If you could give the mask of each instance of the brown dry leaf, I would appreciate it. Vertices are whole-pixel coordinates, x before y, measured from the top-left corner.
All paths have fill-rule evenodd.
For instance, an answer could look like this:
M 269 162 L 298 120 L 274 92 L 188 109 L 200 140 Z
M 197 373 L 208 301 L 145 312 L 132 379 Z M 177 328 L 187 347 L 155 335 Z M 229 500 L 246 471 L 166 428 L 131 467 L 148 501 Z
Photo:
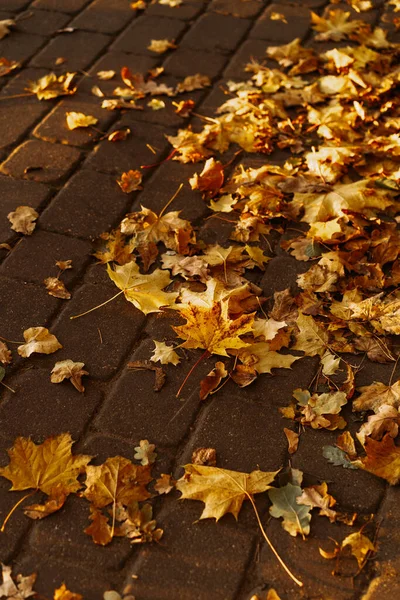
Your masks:
M 115 130 L 107 136 L 107 140 L 111 142 L 116 142 L 123 141 L 127 139 L 131 133 L 131 131 L 129 127 L 124 128 L 126 129 L 116 130 Z
M 64 271 L 72 268 L 72 260 L 70 259 L 64 261 L 60 260 L 55 262 L 56 266 L 62 271 Z
M 38 520 L 46 517 L 58 511 L 63 506 L 68 495 L 68 492 L 63 483 L 55 485 L 46 501 L 41 504 L 35 504 L 25 507 L 24 510 L 25 515 L 34 520 Z
M 192 452 L 192 463 L 196 465 L 216 466 L 217 461 L 216 450 L 213 448 L 208 448 L 202 447 L 198 448 Z
M 381 441 L 377 441 L 371 438 L 366 438 L 365 445 L 366 456 L 359 459 L 355 464 L 359 467 L 377 476 L 387 480 L 392 485 L 396 485 L 400 480 L 400 447 L 395 445 L 392 437 L 387 433 Z
M 83 596 L 81 594 L 75 593 L 69 591 L 64 583 L 60 586 L 61 587 L 54 591 L 54 600 L 83 600 Z
M 115 529 L 115 535 L 119 536 L 123 536 L 129 539 L 131 544 L 150 542 L 158 542 L 161 538 L 163 534 L 163 529 L 156 529 L 156 522 L 152 517 L 152 506 L 147 503 L 140 508 L 138 502 L 133 502 L 125 509 L 122 505 L 118 504 L 116 510 L 116 519 L 122 523 Z
M 102 233 L 97 243 L 97 249 L 94 255 L 99 261 L 100 263 L 105 264 L 109 262 L 114 262 L 123 265 L 132 261 L 133 256 L 132 255 L 134 248 L 131 243 L 127 241 L 127 237 L 118 229 L 110 232 L 110 233 Z
M 284 14 L 276 12 L 271 12 L 269 15 L 269 19 L 273 21 L 280 21 L 286 24 L 288 23 Z
M 9 213 L 7 217 L 11 224 L 11 229 L 19 233 L 26 235 L 31 235 L 34 230 L 36 226 L 36 220 L 39 216 L 36 210 L 31 207 L 27 206 L 18 206 L 15 211 Z
M 400 409 L 400 379 L 393 384 L 388 386 L 380 382 L 375 382 L 368 386 L 363 386 L 357 389 L 362 393 L 353 403 L 353 410 L 358 411 L 372 410 L 376 413 L 382 405 L 389 405 Z
M 140 440 L 139 446 L 134 448 L 135 452 L 134 458 L 140 461 L 143 466 L 151 464 L 155 462 L 157 455 L 154 451 L 156 446 L 154 444 L 150 444 L 147 440 Z
M 98 118 L 91 115 L 85 115 L 84 113 L 76 112 L 66 112 L 66 122 L 69 130 L 73 130 L 79 128 L 85 128 L 94 125 L 98 124 Z
M 228 371 L 227 371 L 223 362 L 217 361 L 215 366 L 200 383 L 200 399 L 204 400 L 211 394 L 215 393 L 221 382 L 228 375 Z
M 322 516 L 327 516 L 331 522 L 335 521 L 338 515 L 338 513 L 331 508 L 336 504 L 336 500 L 328 493 L 328 487 L 325 481 L 321 484 L 308 487 L 303 489 L 302 494 L 297 499 L 297 503 L 312 507 L 313 508 L 319 508 L 319 514 Z
M 304 352 L 306 356 L 314 356 L 318 354 L 323 355 L 327 349 L 328 335 L 317 323 L 312 316 L 308 316 L 300 313 L 296 321 L 297 326 L 299 330 L 296 336 L 296 342 L 292 349 L 299 350 Z
M 13 60 L 8 60 L 8 59 L 4 57 L 0 57 L 0 77 L 7 75 L 12 71 L 20 67 L 21 63 L 18 62 Z
M 278 472 L 263 472 L 259 470 L 254 471 L 249 474 L 206 466 L 187 464 L 185 468 L 185 473 L 175 486 L 182 494 L 181 499 L 187 499 L 200 500 L 206 504 L 199 519 L 212 518 L 218 520 L 227 513 L 232 513 L 237 519 L 244 500 L 249 496 L 269 490 L 274 479 Z
M 328 18 L 319 17 L 316 13 L 311 12 L 311 16 L 314 30 L 321 32 L 314 37 L 318 41 L 329 41 L 327 40 L 339 41 L 347 37 L 351 37 L 352 34 L 357 33 L 365 26 L 364 22 L 351 19 L 351 13 L 338 9 L 330 10 Z
M 3 365 L 7 365 L 11 363 L 12 361 L 12 355 L 6 344 L 2 341 L 0 339 L 0 361 Z
M 175 365 L 179 364 L 181 360 L 179 356 L 171 346 L 167 346 L 164 342 L 153 340 L 155 347 L 153 354 L 150 359 L 153 362 L 158 362 L 158 361 L 162 364 L 171 364 Z
M 214 158 L 210 158 L 206 162 L 202 171 L 200 174 L 195 173 L 193 177 L 188 180 L 193 190 L 198 190 L 205 193 L 206 198 L 212 198 L 219 190 L 222 186 L 224 181 L 224 175 L 223 166 L 219 161 L 215 161 Z
M 177 48 L 177 46 L 174 42 L 174 40 L 162 39 L 152 39 L 150 43 L 147 47 L 147 49 L 158 54 L 160 54 L 164 53 L 168 50 Z
M 12 571 L 12 567 L 2 564 L 2 577 L 3 581 L 0 587 L 0 597 L 4 597 L 10 600 L 21 600 L 36 595 L 36 593 L 32 588 L 36 580 L 36 574 L 34 573 L 29 576 L 25 577 L 19 574 L 15 577 L 16 584 L 13 580 L 11 575 Z
M 48 294 L 54 297 L 61 299 L 71 299 L 71 293 L 66 289 L 65 285 L 61 280 L 56 277 L 47 277 L 44 281 Z
M 49 74 L 44 76 L 33 82 L 31 81 L 26 89 L 31 92 L 37 95 L 39 100 L 49 100 L 64 95 L 70 95 L 75 93 L 76 87 L 72 86 L 76 73 L 67 73 L 58 76 L 54 73 Z
M 239 349 L 250 345 L 239 338 L 240 336 L 251 331 L 253 326 L 254 318 L 254 313 L 250 314 L 244 314 L 235 319 L 231 320 L 228 314 L 228 302 L 224 301 L 222 302 L 216 302 L 210 307 L 206 307 L 191 305 L 178 309 L 181 316 L 187 320 L 186 324 L 178 327 L 173 327 L 179 337 L 186 341 L 180 345 L 185 348 L 201 348 L 212 354 L 217 354 L 223 356 L 228 356 L 227 349 Z
M 142 174 L 137 170 L 130 170 L 130 171 L 122 173 L 121 178 L 117 182 L 123 192 L 128 193 L 142 189 L 141 185 L 142 179 Z
M 69 359 L 67 359 L 56 363 L 51 372 L 51 383 L 60 383 L 65 379 L 69 379 L 73 385 L 78 391 L 83 393 L 85 389 L 82 383 L 81 378 L 85 375 L 89 375 L 88 371 L 83 370 L 84 363 L 80 362 L 75 362 Z
M 30 489 L 42 491 L 52 498 L 54 494 L 59 497 L 61 492 L 66 499 L 68 494 L 73 493 L 80 489 L 81 485 L 77 478 L 80 474 L 84 472 L 91 457 L 86 455 L 72 455 L 71 450 L 73 442 L 69 433 L 64 433 L 54 437 L 49 437 L 41 444 L 37 445 L 29 439 L 21 437 L 16 438 L 13 447 L 8 450 L 10 461 L 9 466 L 0 468 L 0 476 L 7 478 L 13 483 L 11 490 L 16 491 Z M 28 517 L 30 507 L 27 507 Z
M 10 27 L 12 27 L 16 24 L 15 20 L 11 19 L 0 20 L 0 40 L 2 39 L 10 33 Z
M 154 488 L 160 495 L 164 494 L 168 494 L 172 489 L 174 489 L 176 481 L 173 479 L 171 475 L 167 474 L 161 474 L 161 477 L 156 480 L 156 485 L 155 483 Z
M 356 532 L 347 536 L 342 542 L 341 546 L 342 548 L 349 547 L 353 556 L 357 559 L 358 566 L 360 570 L 364 565 L 369 553 L 377 551 L 375 547 L 371 540 L 360 532 Z
M 129 362 L 127 366 L 132 369 L 137 370 L 147 370 L 154 371 L 155 375 L 155 381 L 153 389 L 157 392 L 161 390 L 164 385 L 166 380 L 166 376 L 162 368 L 158 367 L 153 364 L 148 360 L 138 360 Z
M 299 442 L 299 434 L 287 428 L 284 428 L 283 430 L 287 439 L 288 443 L 288 450 L 289 454 L 293 454 L 297 451 Z
M 195 106 L 195 102 L 194 101 L 189 99 L 190 100 L 181 101 L 178 103 L 173 103 L 175 107 L 176 107 L 174 112 L 180 116 L 185 118 L 189 116 Z
M 97 71 L 97 76 L 100 80 L 107 81 L 111 79 L 115 76 L 116 72 L 113 70 L 103 70 L 98 72 Z
M 363 446 L 365 445 L 366 437 L 370 437 L 376 440 L 380 440 L 387 432 L 393 439 L 397 437 L 399 431 L 400 419 L 400 415 L 398 410 L 392 406 L 383 403 L 378 409 L 375 415 L 368 416 L 368 422 L 363 424 L 357 434 L 357 438 Z
M 176 89 L 176 93 L 188 92 L 207 87 L 211 86 L 211 80 L 208 76 L 200 74 L 191 75 L 186 77 L 182 82 L 178 83 Z
M 93 540 L 96 544 L 104 546 L 108 544 L 112 541 L 113 537 L 112 527 L 109 524 L 109 518 L 102 513 L 99 509 L 92 505 L 91 504 L 89 518 L 92 522 L 84 531 L 86 534 L 91 536 Z
M 50 354 L 63 347 L 62 346 L 54 335 L 50 333 L 48 329 L 43 327 L 32 327 L 22 332 L 26 343 L 17 347 L 18 354 L 23 357 L 27 358 L 33 353 L 37 353 Z
M 267 373 L 271 373 L 273 368 L 291 368 L 292 363 L 302 358 L 289 354 L 281 354 L 275 351 L 270 350 L 269 343 L 259 342 L 248 346 L 239 352 L 239 358 L 244 364 L 253 367 L 259 374 Z

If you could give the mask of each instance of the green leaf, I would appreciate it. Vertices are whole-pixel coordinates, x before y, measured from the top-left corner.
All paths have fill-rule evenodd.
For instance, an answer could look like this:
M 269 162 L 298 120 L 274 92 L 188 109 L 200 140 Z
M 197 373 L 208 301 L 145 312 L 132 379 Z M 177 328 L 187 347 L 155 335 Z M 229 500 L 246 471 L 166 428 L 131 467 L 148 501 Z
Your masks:
M 336 466 L 341 466 L 345 468 L 352 469 L 357 469 L 358 467 L 353 464 L 344 451 L 337 447 L 333 446 L 323 446 L 323 455 L 328 461 Z
M 283 517 L 282 527 L 291 534 L 290 535 L 295 536 L 299 533 L 304 537 L 309 534 L 310 530 L 311 510 L 311 506 L 301 505 L 297 504 L 297 498 L 301 496 L 302 490 L 300 486 L 289 483 L 285 486 L 280 488 L 272 488 L 267 492 L 272 503 L 270 510 L 270 515 L 276 518 Z

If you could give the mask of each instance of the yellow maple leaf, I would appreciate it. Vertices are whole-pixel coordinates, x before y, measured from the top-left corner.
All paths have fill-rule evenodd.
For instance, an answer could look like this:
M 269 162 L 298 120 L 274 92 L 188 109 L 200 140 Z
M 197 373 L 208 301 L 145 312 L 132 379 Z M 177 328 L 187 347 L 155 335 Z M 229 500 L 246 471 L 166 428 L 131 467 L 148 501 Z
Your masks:
M 114 270 L 107 264 L 107 272 L 110 278 L 119 289 L 123 291 L 125 298 L 145 314 L 160 311 L 161 307 L 174 305 L 178 293 L 168 292 L 162 290 L 169 285 L 171 281 L 168 271 L 157 269 L 152 273 L 147 275 L 142 275 L 139 271 L 139 267 L 134 260 L 122 266 L 115 266 Z
M 205 503 L 205 507 L 199 519 L 214 518 L 218 521 L 224 514 L 231 513 L 237 519 L 244 500 L 249 496 L 266 491 L 271 488 L 271 484 L 279 471 L 273 472 L 254 471 L 249 474 L 240 472 L 222 469 L 215 467 L 187 464 L 185 468 L 185 474 L 176 484 L 177 489 L 182 493 L 181 499 L 188 499 L 199 500 Z
M 174 42 L 174 40 L 162 39 L 152 39 L 150 43 L 147 47 L 147 49 L 151 51 L 156 53 L 161 54 L 165 52 L 170 49 L 174 49 L 178 47 L 177 46 Z
M 59 588 L 54 591 L 54 600 L 83 600 L 83 596 L 80 594 L 74 593 L 69 591 L 64 583 Z
M 329 41 L 327 40 L 339 41 L 344 38 L 351 36 L 351 34 L 356 33 L 365 26 L 364 22 L 362 21 L 351 19 L 351 13 L 338 9 L 328 11 L 329 13 L 328 18 L 319 17 L 316 13 L 311 12 L 311 16 L 314 30 L 321 32 L 314 38 L 318 41 Z
M 121 178 L 117 182 L 123 192 L 128 193 L 142 189 L 141 185 L 142 179 L 142 175 L 140 171 L 136 170 L 130 170 L 127 172 L 122 173 Z
M 31 235 L 36 226 L 36 220 L 39 215 L 36 210 L 31 207 L 27 206 L 18 206 L 16 210 L 9 213 L 7 217 L 11 224 L 11 229 L 19 233 L 26 235 Z
M 355 465 L 375 475 L 387 480 L 391 485 L 395 485 L 399 483 L 400 479 L 400 447 L 396 446 L 390 434 L 386 434 L 381 441 L 377 441 L 371 438 L 366 438 L 365 445 L 366 456 L 361 458 L 354 462 Z
M 249 345 L 239 353 L 240 360 L 245 364 L 252 365 L 258 373 L 271 373 L 273 368 L 291 368 L 292 363 L 302 358 L 288 354 L 281 354 L 275 351 L 270 351 L 268 343 L 261 342 Z
M 50 354 L 56 351 L 62 347 L 55 335 L 51 334 L 47 328 L 41 327 L 32 327 L 22 332 L 26 343 L 18 347 L 17 350 L 19 355 L 25 358 L 29 357 L 33 353 L 37 353 Z
M 66 120 L 68 129 L 73 130 L 79 128 L 84 128 L 98 123 L 98 119 L 91 115 L 86 115 L 80 112 L 72 112 L 66 112 Z
M 153 340 L 155 347 L 153 354 L 150 359 L 153 362 L 158 362 L 158 361 L 162 364 L 172 364 L 176 366 L 180 361 L 181 359 L 179 356 L 171 346 L 167 346 L 164 342 Z
M 253 330 L 254 314 L 244 314 L 232 321 L 228 316 L 228 301 L 222 301 L 220 302 L 214 302 L 211 307 L 207 306 L 206 307 L 191 305 L 179 309 L 179 314 L 187 320 L 185 325 L 173 327 L 179 337 L 187 341 L 180 345 L 185 348 L 201 348 L 207 351 L 211 354 L 217 354 L 223 356 L 228 356 L 227 349 L 239 349 L 249 345 L 238 337 Z
M 306 356 L 314 356 L 317 354 L 323 355 L 327 349 L 328 335 L 317 323 L 312 316 L 308 316 L 300 313 L 296 321 L 299 331 L 296 336 L 296 342 L 292 349 L 296 350 L 300 350 L 304 352 Z
M 76 73 L 66 73 L 58 76 L 54 73 L 51 73 L 40 78 L 36 81 L 29 83 L 27 90 L 37 95 L 38 100 L 48 100 L 64 95 L 70 95 L 75 93 L 77 87 L 72 87 L 72 83 L 75 77 Z

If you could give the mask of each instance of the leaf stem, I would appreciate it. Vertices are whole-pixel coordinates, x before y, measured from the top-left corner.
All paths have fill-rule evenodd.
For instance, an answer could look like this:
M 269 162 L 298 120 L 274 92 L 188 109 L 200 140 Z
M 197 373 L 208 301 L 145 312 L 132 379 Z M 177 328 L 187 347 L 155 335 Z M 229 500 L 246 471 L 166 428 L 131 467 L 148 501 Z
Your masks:
M 175 200 L 177 196 L 180 192 L 184 184 L 182 183 L 181 183 L 178 188 L 177 190 L 171 198 L 166 204 L 158 215 L 159 219 L 161 218 L 165 211 L 171 203 Z
M 23 502 L 28 498 L 35 494 L 35 493 L 39 490 L 35 489 L 24 496 L 17 502 L 6 516 L 0 529 L 0 532 L 4 532 L 6 524 L 12 515 L 22 502 Z
M 76 319 L 83 316 L 88 314 L 93 311 L 98 309 L 110 302 L 120 295 L 124 293 L 125 290 L 122 290 L 115 295 L 104 302 L 84 312 L 77 315 L 71 316 L 70 317 L 71 320 Z
M 177 398 L 179 397 L 181 392 L 188 380 L 191 375 L 195 369 L 200 363 L 203 359 L 207 358 L 209 357 L 211 353 L 207 350 L 205 350 L 205 351 L 194 364 L 189 371 L 181 385 L 176 395 L 176 399 Z

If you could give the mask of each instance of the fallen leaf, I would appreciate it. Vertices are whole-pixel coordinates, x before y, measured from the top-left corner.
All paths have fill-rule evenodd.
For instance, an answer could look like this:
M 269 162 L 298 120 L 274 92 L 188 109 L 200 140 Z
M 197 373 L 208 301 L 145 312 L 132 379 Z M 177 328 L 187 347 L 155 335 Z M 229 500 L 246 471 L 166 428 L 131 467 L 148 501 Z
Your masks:
M 287 428 L 284 428 L 283 430 L 287 439 L 288 443 L 288 450 L 289 454 L 293 454 L 297 451 L 299 442 L 299 434 Z
M 372 410 L 376 413 L 382 405 L 389 405 L 400 409 L 400 379 L 391 385 L 386 385 L 381 382 L 375 382 L 370 385 L 357 388 L 362 393 L 357 399 L 353 401 L 353 410 L 360 411 Z
M 167 346 L 164 342 L 153 340 L 155 345 L 155 349 L 150 359 L 153 362 L 159 362 L 162 364 L 171 364 L 175 365 L 179 364 L 181 360 L 179 356 L 171 346 Z
M 221 382 L 228 375 L 228 371 L 227 371 L 223 362 L 217 361 L 214 368 L 212 369 L 200 383 L 200 399 L 205 400 L 210 394 L 215 393 Z
M 395 445 L 392 437 L 387 433 L 380 442 L 370 438 L 366 438 L 364 447 L 367 455 L 356 461 L 357 466 L 377 476 L 387 480 L 392 485 L 396 485 L 400 480 L 400 447 Z
M 23 332 L 24 338 L 26 343 L 17 347 L 18 354 L 23 357 L 27 358 L 33 353 L 37 353 L 50 354 L 63 347 L 62 346 L 54 335 L 49 332 L 49 330 L 43 327 L 31 327 Z
M 212 518 L 218 520 L 227 513 L 232 513 L 237 519 L 244 500 L 249 496 L 269 490 L 274 479 L 278 472 L 263 472 L 259 470 L 254 471 L 249 474 L 206 466 L 186 464 L 184 476 L 177 482 L 176 487 L 182 494 L 181 498 L 204 501 L 205 506 L 199 519 Z
M 328 338 L 327 334 L 317 323 L 312 316 L 308 316 L 300 313 L 296 321 L 299 331 L 296 335 L 296 342 L 292 349 L 296 350 L 300 350 L 304 352 L 306 356 L 314 356 L 318 354 L 324 354 L 327 348 Z
M 323 446 L 323 455 L 328 461 L 336 466 L 341 466 L 345 468 L 352 469 L 356 469 L 359 467 L 354 464 L 349 458 L 345 452 L 339 448 L 335 446 Z
M 148 440 L 140 440 L 139 446 L 134 448 L 135 452 L 134 458 L 140 461 L 143 466 L 151 464 L 155 462 L 157 455 L 154 451 L 156 446 L 153 444 L 149 444 Z
M 69 591 L 64 583 L 60 586 L 61 587 L 54 591 L 54 600 L 83 600 L 83 596 L 81 594 L 75 593 Z
M 36 580 L 36 574 L 34 573 L 29 576 L 25 577 L 20 574 L 15 577 L 16 583 L 14 583 L 11 575 L 12 571 L 12 567 L 2 564 L 2 577 L 3 581 L 0 587 L 0 596 L 5 597 L 9 600 L 21 600 L 36 595 L 36 593 L 32 588 Z
M 77 87 L 72 87 L 73 81 L 75 78 L 76 73 L 68 73 L 58 76 L 54 73 L 51 73 L 40 78 L 34 82 L 30 82 L 26 90 L 36 94 L 39 100 L 49 100 L 64 95 L 70 95 L 75 93 Z
M 84 363 L 79 362 L 75 362 L 69 359 L 67 359 L 56 363 L 51 372 L 51 383 L 60 383 L 65 379 L 69 379 L 73 385 L 78 391 L 83 393 L 85 389 L 82 383 L 81 378 L 85 375 L 89 375 L 88 371 L 83 371 Z
M 315 508 L 319 508 L 319 514 L 322 516 L 327 516 L 331 522 L 335 522 L 337 516 L 337 512 L 331 508 L 336 504 L 336 500 L 328 493 L 328 487 L 325 481 L 321 484 L 308 487 L 303 489 L 301 496 L 297 497 L 297 503 Z
M 62 271 L 64 271 L 72 268 L 72 260 L 66 260 L 64 261 L 60 260 L 55 262 L 56 266 Z
M 195 102 L 194 101 L 189 99 L 190 100 L 185 100 L 181 101 L 178 103 L 173 103 L 175 107 L 176 107 L 174 112 L 180 116 L 185 118 L 189 116 L 195 106 Z
M 71 293 L 66 289 L 65 285 L 59 278 L 55 277 L 47 277 L 44 281 L 48 294 L 54 297 L 61 299 L 71 299 Z
M 165 102 L 159 99 L 155 98 L 154 98 L 148 102 L 147 105 L 148 106 L 153 110 L 155 111 L 159 110 L 164 109 L 166 105 Z
M 192 452 L 192 464 L 199 465 L 203 465 L 208 466 L 215 467 L 217 462 L 216 450 L 213 448 L 208 448 L 202 447 L 198 448 Z
M 35 222 L 39 215 L 34 209 L 28 206 L 18 206 L 15 211 L 9 213 L 7 217 L 11 224 L 11 229 L 19 233 L 26 235 L 31 235 L 36 226 L 36 222 Z
M 339 9 L 329 10 L 328 18 L 319 17 L 316 13 L 311 12 L 311 14 L 313 29 L 321 33 L 315 36 L 316 41 L 329 41 L 327 40 L 339 41 L 346 37 L 350 37 L 353 34 L 358 32 L 364 25 L 363 21 L 358 21 L 350 18 L 352 13 Z
M 215 161 L 214 158 L 209 158 L 205 164 L 203 170 L 200 174 L 195 173 L 193 177 L 188 180 L 193 190 L 198 190 L 202 192 L 206 192 L 206 197 L 210 198 L 216 194 L 223 184 L 224 180 L 224 173 L 222 164 L 218 161 Z
M 160 54 L 164 53 L 168 50 L 177 48 L 177 46 L 174 42 L 174 40 L 162 39 L 152 39 L 150 43 L 147 47 L 147 49 L 153 52 Z
M 141 185 L 142 179 L 142 174 L 137 170 L 131 170 L 122 174 L 121 177 L 117 182 L 123 192 L 128 193 L 142 189 Z
M 278 352 L 269 350 L 269 343 L 259 342 L 258 343 L 248 344 L 246 348 L 239 352 L 239 359 L 245 364 L 252 367 L 259 373 L 272 373 L 272 369 L 279 368 L 291 368 L 292 363 L 302 358 L 289 354 L 282 354 Z
M 7 75 L 12 71 L 20 67 L 22 65 L 18 61 L 10 60 L 4 57 L 0 57 L 0 77 Z
M 2 39 L 10 33 L 10 27 L 12 27 L 16 24 L 15 20 L 11 19 L 0 20 L 0 40 Z
M 94 125 L 98 124 L 98 118 L 78 112 L 66 112 L 66 119 L 67 125 L 69 130 L 73 130 L 79 128 L 85 128 Z
M 3 365 L 7 365 L 11 363 L 12 361 L 12 355 L 6 344 L 0 340 L 0 361 Z
M 271 488 L 268 492 L 272 505 L 269 510 L 271 515 L 276 518 L 283 518 L 282 527 L 293 536 L 297 536 L 298 533 L 302 535 L 303 539 L 309 534 L 311 517 L 310 511 L 312 507 L 304 505 L 298 505 L 297 500 L 302 494 L 302 490 L 300 486 L 289 483 L 280 488 Z
M 111 79 L 115 76 L 116 72 L 113 70 L 103 70 L 97 72 L 97 76 L 100 80 L 107 81 Z
M 93 541 L 98 545 L 104 546 L 108 544 L 112 541 L 113 537 L 113 533 L 112 528 L 109 523 L 109 517 L 104 515 L 99 509 L 92 505 L 91 504 L 89 518 L 91 523 L 84 531 L 86 534 L 91 536 Z
M 161 477 L 156 480 L 156 484 L 154 486 L 155 491 L 160 495 L 164 494 L 168 494 L 175 486 L 175 481 L 170 474 L 161 474 Z
M 166 376 L 162 368 L 156 366 L 149 361 L 145 360 L 138 360 L 136 361 L 132 361 L 127 364 L 128 368 L 135 369 L 149 370 L 154 371 L 155 375 L 155 381 L 153 389 L 157 392 L 161 390 L 164 385 L 166 380 Z
M 198 89 L 202 89 L 205 87 L 211 86 L 211 80 L 208 76 L 200 74 L 196 74 L 194 75 L 186 76 L 182 82 L 178 83 L 176 89 L 176 93 L 180 93 L 193 91 Z
M 288 23 L 286 19 L 284 14 L 276 12 L 271 12 L 269 15 L 269 19 L 273 21 L 280 21 L 286 24 Z
M 126 129 L 116 130 L 112 132 L 107 136 L 107 140 L 111 142 L 116 142 L 123 141 L 127 139 L 131 133 L 131 131 L 129 127 L 124 128 Z M 121 180 L 124 187 L 125 187 L 125 183 L 129 186 L 129 181 L 123 181 L 121 175 Z M 133 184 L 135 178 L 133 176 L 132 178 L 132 182 Z M 134 171 L 135 173 L 139 173 L 138 171 Z M 136 174 L 136 178 L 138 179 L 138 177 Z M 125 191 L 123 188 L 122 186 L 123 191 Z M 125 175 L 127 174 L 122 174 Z
M 130 544 L 159 541 L 163 534 L 163 530 L 156 527 L 156 522 L 152 517 L 152 506 L 146 503 L 140 508 L 137 502 L 132 502 L 126 509 L 121 505 L 117 505 L 116 515 L 116 519 L 121 522 L 115 530 L 115 535 L 123 536 L 130 540 Z
M 399 411 L 393 406 L 387 404 L 383 404 L 377 409 L 376 414 L 368 416 L 368 423 L 363 423 L 360 429 L 357 433 L 357 438 L 363 446 L 365 445 L 366 437 L 371 437 L 375 440 L 379 440 L 387 433 L 393 438 L 397 437 L 399 431 L 400 419 Z

